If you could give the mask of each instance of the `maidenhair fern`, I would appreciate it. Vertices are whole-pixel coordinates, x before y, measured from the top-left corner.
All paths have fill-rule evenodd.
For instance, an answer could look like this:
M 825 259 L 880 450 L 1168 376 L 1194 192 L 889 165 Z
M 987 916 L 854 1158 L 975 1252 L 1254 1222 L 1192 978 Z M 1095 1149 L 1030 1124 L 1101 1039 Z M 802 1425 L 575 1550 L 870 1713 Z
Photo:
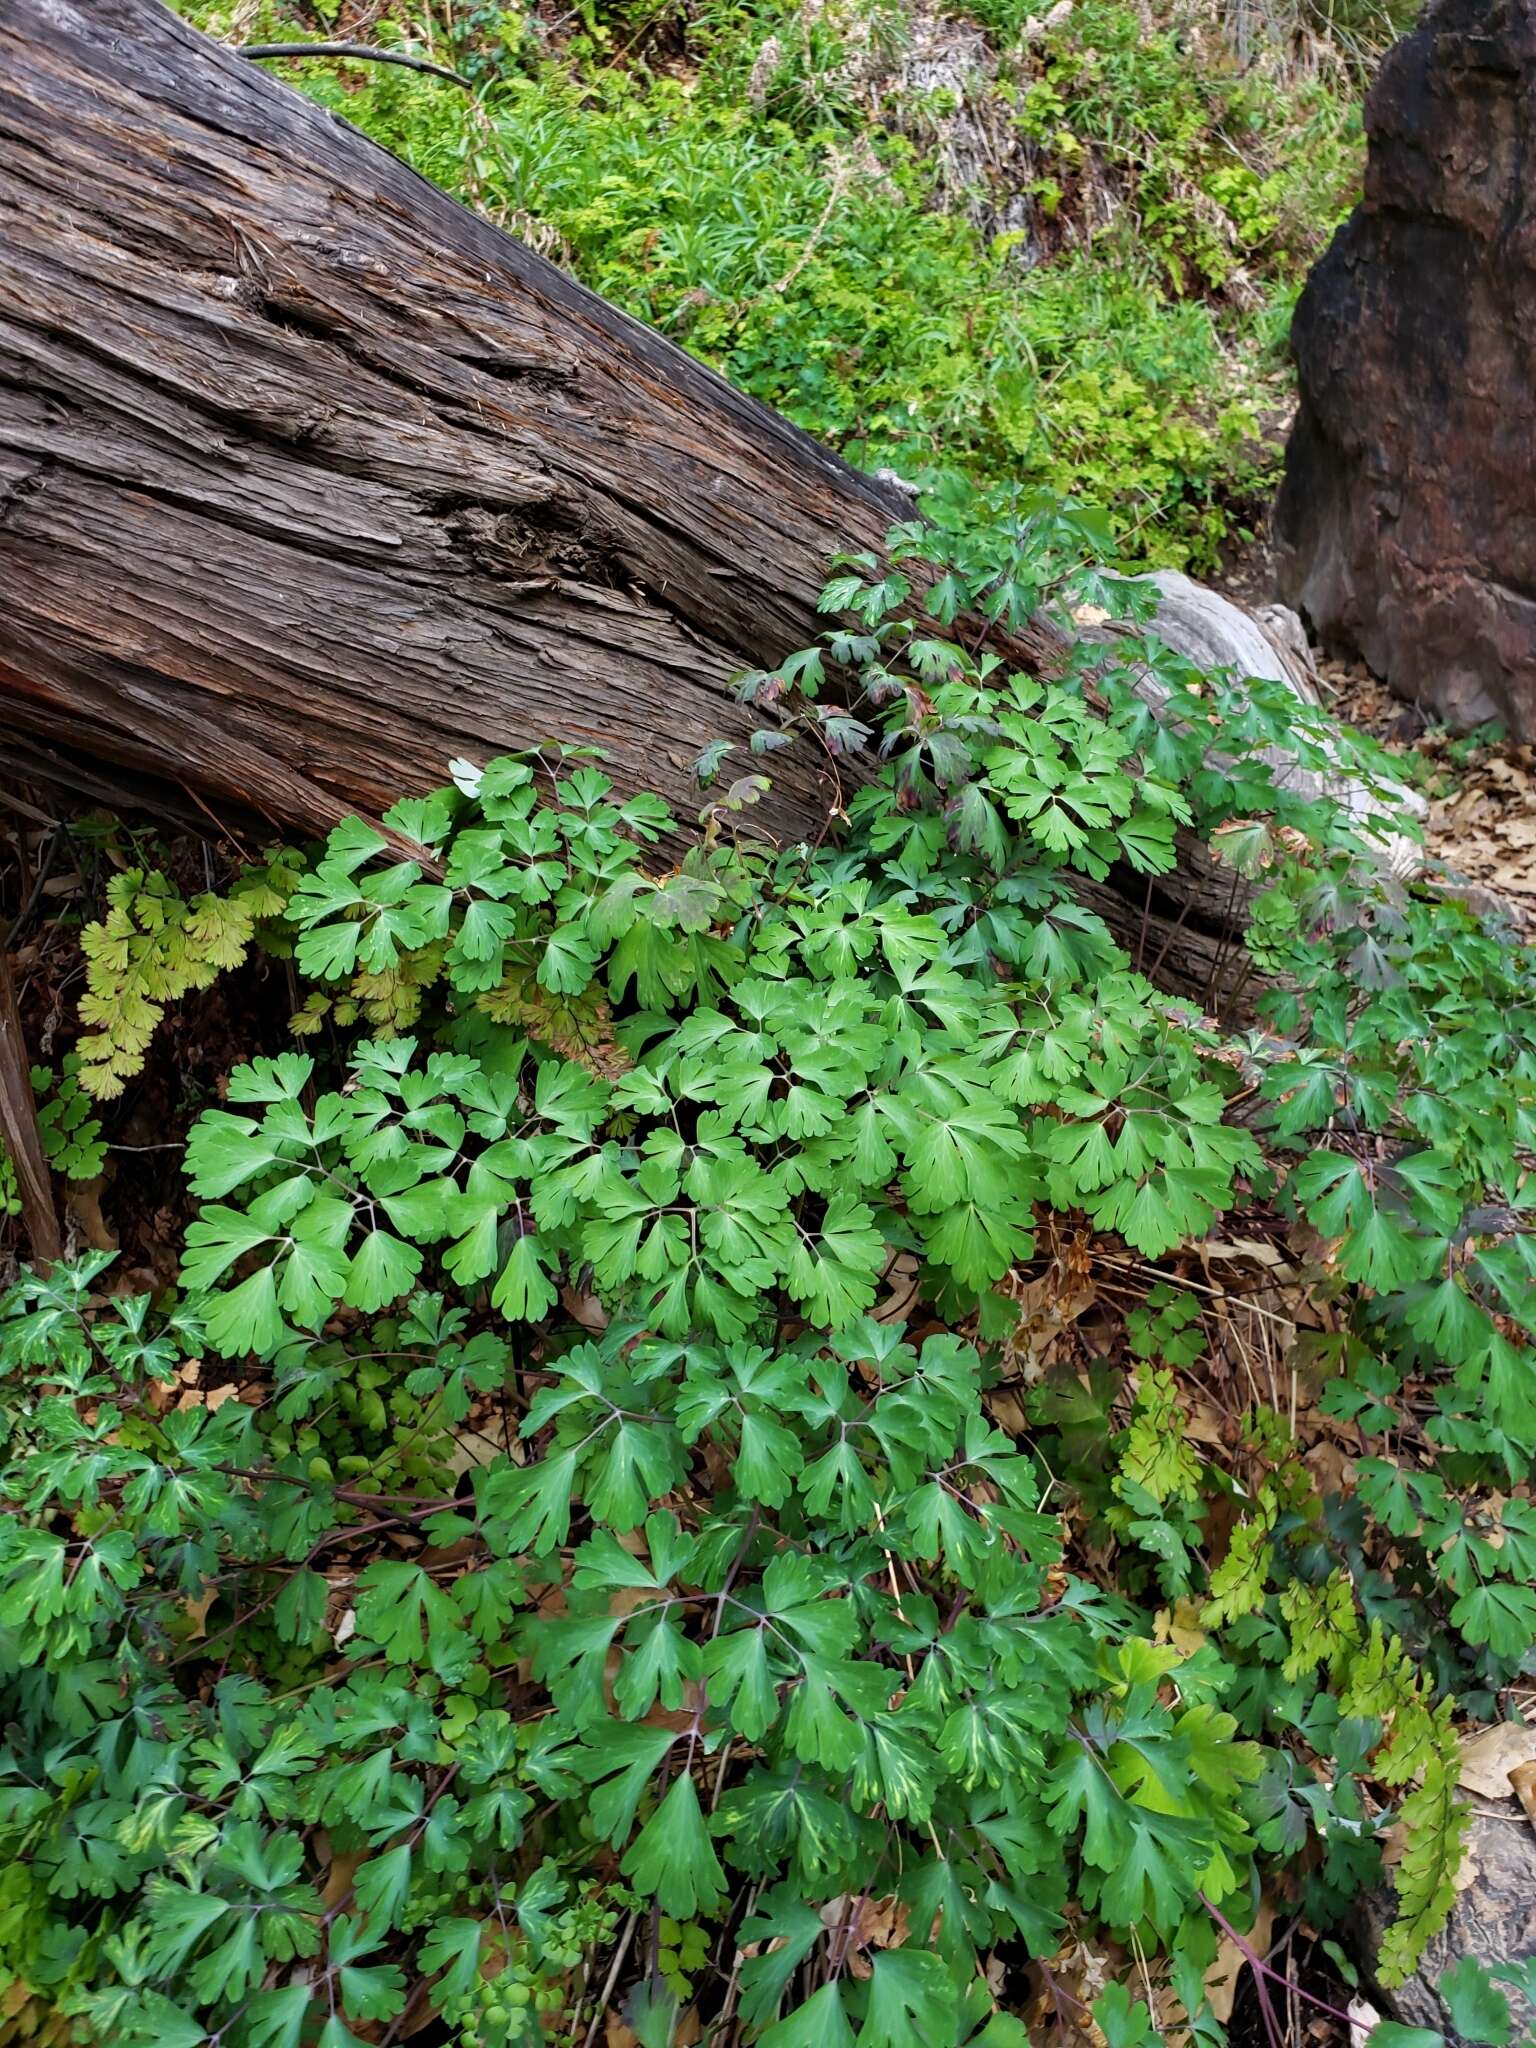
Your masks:
M 1388 1988 L 1402 1984 L 1414 1973 L 1428 1945 L 1445 1924 L 1456 1898 L 1456 1881 L 1471 1810 L 1457 1795 L 1462 1760 L 1459 1738 L 1451 1722 L 1454 1703 L 1446 1699 L 1434 1713 L 1431 1745 L 1422 1765 L 1423 1777 L 1404 1798 L 1400 1815 L 1405 1837 L 1403 1851 L 1393 1872 L 1398 1914 L 1383 1938 L 1376 1965 L 1379 1978 Z
M 101 1172 L 107 1153 L 101 1120 L 92 1113 L 92 1105 L 83 1088 L 78 1054 L 66 1054 L 58 1073 L 46 1066 L 34 1066 L 29 1074 L 37 1108 L 38 1127 L 44 1158 L 53 1171 L 71 1181 L 89 1181 Z M 21 1214 L 20 1192 L 14 1165 L 4 1143 L 0 1139 L 0 1219 Z
M 1407 1824 L 1384 1974 L 1409 1971 L 1445 1914 L 1461 1840 L 1450 1695 L 1493 1701 L 1530 1653 L 1535 1265 L 1520 1234 L 1473 1232 L 1473 1211 L 1520 1200 L 1536 1110 L 1536 964 L 1447 903 L 1380 880 L 1354 820 L 1272 786 L 1269 749 L 1322 743 L 1296 708 L 1165 666 L 1172 716 L 1160 725 L 1113 654 L 1080 649 L 1048 685 L 939 637 L 958 613 L 1016 623 L 1058 595 L 1060 557 L 1084 529 L 1036 511 L 974 532 L 894 537 L 932 575 L 921 625 L 902 570 L 850 569 L 827 653 L 866 686 L 856 713 L 822 702 L 820 649 L 745 687 L 821 737 L 832 764 L 882 731 L 837 845 L 774 849 L 739 831 L 757 777 L 729 784 L 688 856 L 666 874 L 647 864 L 668 816 L 581 757 L 549 752 L 454 768 L 453 786 L 336 831 L 284 897 L 310 1046 L 239 1067 L 191 1131 L 181 1292 L 160 1307 L 113 1294 L 99 1258 L 20 1283 L 0 1309 L 12 1430 L 3 1471 L 0 1959 L 92 2035 L 147 2048 L 344 2048 L 430 2024 L 458 2048 L 582 2041 L 618 2006 L 637 2040 L 733 2034 L 769 2048 L 1020 2048 L 1007 1985 L 1071 1952 L 1138 1954 L 1148 1996 L 1092 1999 L 1111 2048 L 1152 2048 L 1159 2023 L 1214 2041 L 1204 1987 L 1223 1922 L 1245 1929 L 1265 1891 L 1323 1925 L 1379 1879 L 1386 1827 Z M 1282 978 L 1240 1031 L 1158 991 L 1072 893 L 1118 858 L 1153 876 L 1173 862 L 1175 820 L 1211 835 L 1241 817 L 1267 835 L 1254 941 Z M 1303 1226 L 1329 1314 L 1294 1359 L 1310 1405 L 1373 1448 L 1344 1507 L 1251 1374 L 1223 1376 L 1191 1269 L 1244 1205 Z M 92 973 L 147 1007 L 238 940 L 238 923 L 126 877 Z M 1009 1379 L 1020 1269 L 1069 1231 L 1113 1315 L 1062 1369 Z M 1098 577 L 1086 588 L 1135 616 L 1146 595 Z
M 244 959 L 259 920 L 278 916 L 294 883 L 296 854 L 274 854 L 265 867 L 246 870 L 224 896 L 211 891 L 185 898 L 164 872 L 127 869 L 108 881 L 106 918 L 85 927 L 81 943 L 87 966 L 87 990 L 80 1003 L 81 1021 L 93 1028 L 78 1041 L 80 1083 L 98 1101 L 120 1096 L 127 1079 L 139 1071 L 165 1007 L 195 989 L 205 988 Z
M 101 1173 L 107 1151 L 100 1118 L 94 1115 L 84 1085 L 80 1055 L 72 1052 L 64 1057 L 58 1074 L 44 1065 L 32 1068 L 31 1083 L 38 1105 L 38 1123 L 44 1154 L 53 1170 L 71 1181 L 89 1181 Z

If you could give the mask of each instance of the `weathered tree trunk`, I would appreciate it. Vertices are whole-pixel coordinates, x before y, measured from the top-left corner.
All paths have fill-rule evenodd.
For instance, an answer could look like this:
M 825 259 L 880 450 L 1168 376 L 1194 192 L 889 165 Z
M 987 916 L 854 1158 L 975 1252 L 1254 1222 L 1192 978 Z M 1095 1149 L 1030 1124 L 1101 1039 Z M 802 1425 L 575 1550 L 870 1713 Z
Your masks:
M 309 828 L 443 779 L 449 759 L 552 738 L 603 744 L 624 784 L 648 783 L 688 810 L 691 762 L 708 740 L 750 730 L 730 679 L 816 637 L 815 595 L 834 550 L 876 543 L 908 505 L 426 183 L 346 125 L 148 0 L 0 0 L 0 714 L 11 727 Z M 825 811 L 810 757 L 780 762 L 768 823 L 796 835 Z
M 346 125 L 149 0 L 0 0 L 0 742 L 16 766 L 118 801 L 136 794 L 227 818 L 232 807 L 309 831 L 443 781 L 450 761 L 550 739 L 600 744 L 621 787 L 659 789 L 685 818 L 697 804 L 690 766 L 709 740 L 745 736 L 756 720 L 734 700 L 732 677 L 812 642 L 823 625 L 814 602 L 834 551 L 877 546 L 910 505 L 428 184 Z M 1191 873 L 1089 894 L 1127 944 L 1168 983 L 1203 992 L 1230 956 L 1231 892 L 1193 860 Z M 785 840 L 822 831 L 829 797 L 822 762 L 807 749 L 774 756 L 774 790 L 754 819 Z M 1043 626 L 1025 636 L 1020 658 L 1049 661 L 1060 645 Z

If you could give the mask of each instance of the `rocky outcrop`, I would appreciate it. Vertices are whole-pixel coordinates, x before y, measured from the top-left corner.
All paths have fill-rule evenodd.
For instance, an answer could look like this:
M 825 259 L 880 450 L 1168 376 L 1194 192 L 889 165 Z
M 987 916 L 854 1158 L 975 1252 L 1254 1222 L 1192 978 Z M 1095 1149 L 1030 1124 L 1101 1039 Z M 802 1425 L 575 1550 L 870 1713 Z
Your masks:
M 1359 652 L 1393 689 L 1462 729 L 1495 717 L 1526 738 L 1536 736 L 1536 0 L 1434 0 L 1419 28 L 1389 52 L 1367 101 L 1368 160 L 1365 197 L 1309 279 L 1292 330 L 1302 396 L 1275 520 L 1280 589 L 1325 642 Z

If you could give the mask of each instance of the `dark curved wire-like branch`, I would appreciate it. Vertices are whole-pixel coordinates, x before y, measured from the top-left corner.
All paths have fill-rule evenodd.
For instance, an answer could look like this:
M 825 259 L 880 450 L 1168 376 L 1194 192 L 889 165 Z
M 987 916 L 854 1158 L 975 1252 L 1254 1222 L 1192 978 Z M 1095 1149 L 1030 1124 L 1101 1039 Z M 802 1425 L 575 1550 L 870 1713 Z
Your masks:
M 321 58 L 381 62 L 390 63 L 445 79 L 467 89 L 473 89 L 472 82 L 461 74 L 426 59 L 409 54 L 350 42 L 286 42 L 233 46 L 237 52 L 253 60 Z

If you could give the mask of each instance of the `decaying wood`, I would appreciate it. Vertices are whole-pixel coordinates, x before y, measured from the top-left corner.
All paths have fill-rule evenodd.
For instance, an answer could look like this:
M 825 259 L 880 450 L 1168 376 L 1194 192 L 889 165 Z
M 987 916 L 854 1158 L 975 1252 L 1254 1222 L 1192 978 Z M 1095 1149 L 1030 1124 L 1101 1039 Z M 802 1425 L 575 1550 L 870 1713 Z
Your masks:
M 0 0 L 8 61 L 0 72 L 0 713 L 13 727 L 310 829 L 443 779 L 449 759 L 553 738 L 604 745 L 624 786 L 652 785 L 688 811 L 691 762 L 710 740 L 751 730 L 731 678 L 815 639 L 817 590 L 836 549 L 876 544 L 908 505 L 435 189 L 319 107 L 147 0 Z M 780 761 L 769 826 L 791 838 L 820 825 L 827 799 L 810 754 Z
M 731 688 L 741 668 L 771 666 L 824 629 L 814 601 L 834 552 L 878 545 L 911 506 L 421 179 L 336 118 L 149 0 L 0 0 L 7 61 L 0 69 L 0 749 L 54 779 L 226 818 L 236 811 L 309 832 L 444 781 L 449 762 L 552 739 L 599 744 L 621 789 L 657 788 L 685 819 L 698 805 L 691 764 L 712 739 L 745 740 L 755 722 Z M 1233 906 L 1192 849 L 1189 874 L 1086 891 L 1132 951 L 1173 985 L 1206 993 L 1229 961 Z M 785 841 L 823 833 L 832 790 L 823 759 L 798 745 L 773 757 L 774 788 L 753 823 Z M 1042 625 L 1015 650 L 1038 666 L 1060 646 Z
M 7 954 L 0 945 L 0 1136 L 14 1173 L 22 1207 L 22 1221 L 36 1262 L 49 1266 L 63 1258 L 61 1231 L 40 1137 L 30 1072 Z

